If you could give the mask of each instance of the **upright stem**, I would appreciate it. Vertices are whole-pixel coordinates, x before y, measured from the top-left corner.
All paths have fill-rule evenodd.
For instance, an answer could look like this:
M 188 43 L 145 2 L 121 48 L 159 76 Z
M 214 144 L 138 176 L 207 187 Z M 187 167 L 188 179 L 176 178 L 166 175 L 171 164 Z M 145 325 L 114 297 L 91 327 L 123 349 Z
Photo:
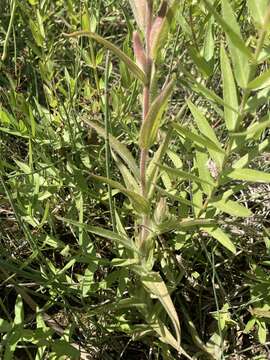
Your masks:
M 153 12 L 152 5 L 152 0 L 148 0 L 146 10 L 146 31 L 145 38 L 146 46 L 145 46 L 147 62 L 147 67 L 146 74 L 148 79 L 147 83 L 144 87 L 143 92 L 143 104 L 142 108 L 143 112 L 142 121 L 143 123 L 145 121 L 149 110 L 150 104 L 150 86 L 151 78 L 152 62 L 150 54 L 150 39 L 152 23 Z M 140 159 L 140 170 L 141 188 L 142 196 L 147 197 L 146 172 L 148 153 L 148 149 L 142 149 Z M 148 217 L 144 214 L 142 221 L 142 226 L 140 240 L 142 245 L 145 240 L 148 234 L 147 227 L 148 221 Z

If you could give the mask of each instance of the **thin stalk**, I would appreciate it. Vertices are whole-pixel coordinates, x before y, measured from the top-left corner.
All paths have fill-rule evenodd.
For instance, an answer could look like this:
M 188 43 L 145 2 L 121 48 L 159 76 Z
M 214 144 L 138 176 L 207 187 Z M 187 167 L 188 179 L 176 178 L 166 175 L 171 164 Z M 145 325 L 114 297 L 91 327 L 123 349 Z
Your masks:
M 109 102 L 109 67 L 110 61 L 109 54 L 108 50 L 106 55 L 105 74 L 105 112 L 104 110 L 105 130 L 106 135 L 105 140 L 105 145 L 106 167 L 106 175 L 109 180 L 111 176 L 110 171 L 110 150 L 109 133 L 110 123 Z M 110 185 L 108 185 L 109 204 L 110 210 L 111 219 L 113 230 L 114 231 L 116 231 L 116 223 L 114 207 L 112 195 L 112 190 Z
M 1 59 L 3 61 L 5 61 L 7 57 L 8 53 L 8 48 L 9 38 L 10 38 L 13 25 L 15 15 L 16 5 L 16 0 L 13 0 L 12 3 L 11 15 L 7 32 L 5 40 L 3 47 L 3 51 Z
M 153 12 L 152 5 L 152 1 L 148 0 L 146 10 L 146 32 L 145 37 L 146 41 L 145 46 L 146 44 L 146 49 L 147 67 L 146 74 L 148 79 L 147 83 L 144 87 L 143 92 L 143 100 L 142 113 L 143 111 L 142 122 L 145 121 L 149 110 L 150 104 L 150 85 L 151 79 L 152 61 L 150 55 L 150 39 L 152 23 Z M 140 170 L 141 190 L 142 196 L 147 197 L 146 171 L 148 155 L 148 149 L 142 149 L 140 157 Z M 143 244 L 147 237 L 148 233 L 147 227 L 148 223 L 148 216 L 144 215 L 142 219 L 142 226 L 140 240 L 141 244 Z

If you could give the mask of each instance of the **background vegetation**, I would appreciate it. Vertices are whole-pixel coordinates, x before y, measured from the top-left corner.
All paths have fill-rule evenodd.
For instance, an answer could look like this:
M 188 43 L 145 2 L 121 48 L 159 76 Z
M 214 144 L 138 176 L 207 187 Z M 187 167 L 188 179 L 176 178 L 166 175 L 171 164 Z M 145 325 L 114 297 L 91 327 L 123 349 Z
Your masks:
M 150 189 L 146 199 L 141 196 L 136 174 L 142 137 L 140 133 L 142 86 L 126 64 L 91 37 L 68 37 L 64 35 L 80 30 L 95 32 L 113 43 L 133 60 L 132 33 L 138 28 L 128 1 L 106 0 L 1 0 L 0 31 L 0 279 L 0 357 L 4 359 L 183 359 L 269 359 L 270 277 L 269 200 L 270 166 L 269 137 L 269 15 L 268 0 L 203 1 L 185 0 L 175 4 L 168 26 L 168 35 L 157 56 L 154 99 L 165 81 L 175 77 L 175 84 L 157 136 L 149 150 L 148 185 Z M 151 240 L 145 249 L 138 245 L 142 215 L 145 211 L 150 220 Z M 181 328 L 181 345 L 176 339 L 179 317 Z

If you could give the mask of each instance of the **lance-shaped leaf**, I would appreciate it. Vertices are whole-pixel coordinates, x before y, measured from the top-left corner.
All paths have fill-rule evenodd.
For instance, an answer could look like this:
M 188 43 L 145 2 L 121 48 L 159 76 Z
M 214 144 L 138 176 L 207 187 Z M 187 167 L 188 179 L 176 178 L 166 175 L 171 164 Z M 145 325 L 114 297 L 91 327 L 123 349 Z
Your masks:
M 139 254 L 140 252 L 133 241 L 122 234 L 120 235 L 116 233 L 109 230 L 94 226 L 78 222 L 72 219 L 68 219 L 57 215 L 56 218 L 68 224 L 75 226 L 91 233 L 112 241 L 113 241 L 118 244 L 123 245 L 125 248 L 130 250 Z
M 211 236 L 216 239 L 219 243 L 229 250 L 234 254 L 236 253 L 236 249 L 235 246 L 229 237 L 224 231 L 219 228 L 215 227 L 202 227 L 201 229 L 206 232 Z
M 179 169 L 170 168 L 170 167 L 159 164 L 159 167 L 166 172 L 174 176 L 181 178 L 181 179 L 193 181 L 199 184 L 203 184 L 201 183 L 207 184 L 211 186 L 214 186 L 214 183 L 212 182 L 205 181 L 205 180 L 198 177 L 192 174 Z
M 176 334 L 177 342 L 180 347 L 180 339 L 181 335 L 179 319 L 167 288 L 165 284 L 159 274 L 155 272 L 152 272 L 140 278 L 144 286 L 150 294 L 156 296 L 159 300 L 163 306 L 170 318 L 174 326 Z
M 249 83 L 248 82 L 247 88 L 253 90 L 257 90 L 262 89 L 266 87 L 269 87 L 270 83 L 270 70 L 267 70 L 267 71 L 263 73 L 254 79 Z
M 244 168 L 242 169 L 238 168 L 229 172 L 226 176 L 232 179 L 246 181 L 256 183 L 270 183 L 270 173 L 267 173 L 260 171 L 252 169 Z
M 109 142 L 111 147 L 122 159 L 129 167 L 133 173 L 137 180 L 139 180 L 140 179 L 139 172 L 136 162 L 132 155 L 125 145 L 116 139 L 113 135 L 109 134 Z M 92 121 L 85 118 L 83 118 L 84 123 L 85 122 L 92 128 L 101 136 L 105 139 L 106 138 L 106 134 L 105 129 L 101 127 L 96 123 Z
M 226 199 L 219 199 L 221 200 L 212 201 L 208 204 L 213 206 L 219 210 L 228 214 L 232 216 L 239 217 L 248 217 L 252 216 L 252 212 L 247 208 L 240 204 L 234 201 Z
M 251 60 L 254 60 L 251 51 L 246 47 L 245 43 L 241 37 L 235 31 L 229 21 L 232 19 L 226 19 L 226 20 L 221 16 L 218 13 L 215 9 L 213 5 L 208 1 L 210 0 L 203 0 L 204 3 L 209 12 L 213 15 L 215 19 L 223 29 L 234 45 L 236 47 Z
M 228 33 L 226 33 L 233 64 L 236 81 L 239 83 L 237 84 L 243 88 L 246 87 L 248 82 L 250 69 L 248 56 L 241 51 L 232 41 Z M 236 34 L 242 39 L 240 28 L 236 20 L 235 15 L 231 6 L 228 0 L 222 0 L 222 7 L 223 19 L 230 19 L 230 25 Z
M 147 61 L 145 53 L 139 33 L 136 30 L 133 34 L 133 45 L 134 53 L 136 60 L 137 63 L 142 70 L 146 72 L 147 70 Z
M 265 16 L 267 11 L 267 8 L 269 4 L 269 0 L 248 0 L 248 5 L 250 12 L 251 15 L 255 21 L 255 23 L 258 27 L 262 28 L 265 24 L 264 25 L 265 20 Z
M 144 149 L 148 149 L 152 146 L 155 141 L 160 124 L 162 116 L 165 110 L 167 103 L 168 99 L 172 92 L 175 80 L 173 78 L 165 87 L 151 105 L 146 117 L 141 127 L 139 139 L 139 146 Z
M 246 166 L 254 159 L 258 156 L 265 150 L 270 147 L 270 139 L 266 139 L 260 144 L 256 146 L 246 154 L 234 163 L 232 167 L 235 169 L 238 168 L 243 168 Z
M 123 61 L 130 71 L 139 79 L 145 84 L 147 83 L 147 78 L 145 74 L 135 62 L 131 59 L 121 50 L 116 46 L 109 41 L 107 40 L 95 33 L 87 31 L 80 31 L 69 34 L 65 34 L 66 36 L 71 37 L 77 37 L 84 36 L 89 37 L 93 39 L 102 45 L 113 53 L 122 61 Z
M 234 79 L 229 59 L 223 46 L 222 45 L 220 56 L 221 66 L 223 85 L 223 96 L 226 103 L 232 108 L 237 109 L 238 107 L 238 101 L 236 88 Z M 224 106 L 224 115 L 226 124 L 228 131 L 234 131 L 237 125 L 238 116 L 235 112 L 228 108 Z
M 130 5 L 132 9 L 133 14 L 137 23 L 139 27 L 142 32 L 145 32 L 146 24 L 147 0 L 129 0 Z
M 139 194 L 127 189 L 118 182 L 115 181 L 101 176 L 93 175 L 95 174 L 90 174 L 91 177 L 96 180 L 100 182 L 105 183 L 109 185 L 113 188 L 117 189 L 128 197 L 132 203 L 134 207 L 134 209 L 140 213 L 148 213 L 149 211 L 149 204 L 147 200 Z
M 150 43 L 151 49 L 150 47 L 151 58 L 156 59 L 160 50 L 164 44 L 167 38 L 170 25 L 173 19 L 175 12 L 174 5 L 169 6 L 168 1 L 163 1 L 159 10 L 157 16 L 154 21 L 151 30 L 150 39 Z
M 208 121 L 202 113 L 192 102 L 188 100 L 187 102 L 188 106 L 201 133 L 206 137 L 220 149 L 221 149 L 221 145 L 218 140 L 214 130 L 213 129 L 208 122 Z M 224 159 L 224 155 L 217 151 L 209 148 L 209 152 L 213 160 L 218 164 L 219 168 L 221 168 Z
M 172 124 L 172 125 L 176 130 L 178 133 L 182 135 L 186 138 L 192 141 L 197 144 L 207 148 L 209 150 L 213 150 L 220 153 L 224 154 L 225 153 L 223 149 L 214 142 L 213 142 L 208 138 L 204 136 L 199 135 L 194 132 L 192 132 L 192 130 L 175 123 Z

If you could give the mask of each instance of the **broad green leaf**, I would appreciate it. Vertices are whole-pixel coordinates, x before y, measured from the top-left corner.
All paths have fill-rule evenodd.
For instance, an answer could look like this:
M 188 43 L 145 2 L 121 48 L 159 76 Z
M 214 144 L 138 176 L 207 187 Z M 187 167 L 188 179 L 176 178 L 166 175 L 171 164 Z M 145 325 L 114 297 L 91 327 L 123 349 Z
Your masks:
M 111 147 L 122 159 L 129 167 L 132 171 L 137 180 L 139 180 L 140 179 L 139 170 L 137 166 L 136 162 L 132 155 L 125 145 L 116 139 L 113 135 L 109 134 L 109 142 Z M 106 139 L 106 134 L 105 129 L 100 126 L 96 123 L 92 121 L 85 118 L 83 118 L 84 123 L 85 122 L 92 128 L 101 136 L 105 139 Z
M 136 21 L 142 32 L 145 32 L 146 24 L 146 20 L 145 16 L 146 14 L 147 0 L 129 0 L 130 5 L 134 16 Z
M 223 97 L 225 102 L 234 109 L 238 109 L 238 104 L 237 93 L 234 79 L 233 74 L 231 68 L 229 59 L 223 45 L 221 48 L 221 52 L 220 56 L 223 86 Z M 226 124 L 228 131 L 232 131 L 236 129 L 238 116 L 235 112 L 224 106 L 224 115 Z
M 186 180 L 190 180 L 195 182 L 199 184 L 203 184 L 201 183 L 207 184 L 211 186 L 214 186 L 214 182 L 209 182 L 202 179 L 190 173 L 186 172 L 182 170 L 171 168 L 167 166 L 162 166 L 164 165 L 159 164 L 160 169 L 161 169 L 168 173 L 172 175 L 180 178 Z
M 222 199 L 221 200 L 213 201 L 212 201 L 208 204 L 211 205 L 220 210 L 232 216 L 241 217 L 248 217 L 252 216 L 252 212 L 247 208 L 240 204 L 234 201 L 226 199 L 227 200 Z
M 146 117 L 141 127 L 139 139 L 139 146 L 144 149 L 148 149 L 152 146 L 156 139 L 157 133 L 160 125 L 161 119 L 167 103 L 167 101 L 172 92 L 175 81 L 173 78 L 165 87 L 151 105 Z
M 92 174 L 90 174 L 91 177 L 96 180 L 100 182 L 108 184 L 113 188 L 117 189 L 128 197 L 132 203 L 136 211 L 144 213 L 148 213 L 149 211 L 149 204 L 147 200 L 139 194 L 125 188 L 124 186 L 117 182 L 113 180 L 109 179 L 105 177 L 99 176 Z
M 147 83 L 147 78 L 144 72 L 139 68 L 135 62 L 131 59 L 121 50 L 113 44 L 107 40 L 95 33 L 87 31 L 80 31 L 69 34 L 65 34 L 66 36 L 71 37 L 75 37 L 86 36 L 91 38 L 95 40 L 113 53 L 121 60 L 122 60 L 132 73 L 145 84 Z
M 175 331 L 178 344 L 180 345 L 181 332 L 180 327 L 179 319 L 167 288 L 165 284 L 159 274 L 155 272 L 150 273 L 141 277 L 141 281 L 150 294 L 156 296 L 159 300 L 163 306 L 170 318 L 174 326 Z
M 222 154 L 224 154 L 224 150 L 211 140 L 203 135 L 204 136 L 199 135 L 192 131 L 192 129 L 184 127 L 176 123 L 172 123 L 172 125 L 176 130 L 180 134 L 184 135 L 185 138 L 189 139 L 194 142 L 205 147 L 209 150 L 213 150 Z
M 267 8 L 269 4 L 269 0 L 248 0 L 248 4 L 250 13 L 251 15 L 254 19 L 256 25 L 261 28 L 262 27 L 264 26 L 265 17 L 267 10 Z
M 210 125 L 205 117 L 202 113 L 192 102 L 188 100 L 187 102 L 188 106 L 201 133 L 213 143 L 219 148 L 217 149 L 222 149 L 221 145 L 213 129 Z M 224 155 L 217 151 L 209 148 L 209 152 L 212 158 L 217 164 L 221 169 L 222 167 L 223 162 L 224 158 Z
M 221 16 L 218 13 L 215 9 L 213 5 L 208 1 L 210 0 L 203 0 L 204 3 L 209 12 L 213 15 L 215 19 L 223 29 L 228 37 L 229 37 L 232 43 L 237 48 L 245 55 L 251 60 L 253 60 L 253 57 L 251 51 L 246 47 L 245 43 L 241 37 L 236 33 L 230 23 L 231 19 L 225 19 Z
M 202 227 L 201 229 L 206 232 L 211 236 L 214 238 L 222 245 L 233 253 L 235 254 L 236 253 L 236 249 L 234 245 L 228 235 L 221 230 L 220 228 L 214 227 Z
M 266 87 L 269 87 L 270 83 L 270 70 L 268 70 L 266 71 L 258 76 L 258 77 L 254 79 L 250 82 L 248 83 L 247 88 L 253 90 L 257 90 L 262 89 Z
M 239 86 L 243 88 L 246 88 L 249 78 L 250 69 L 248 56 L 239 50 L 238 46 L 233 43 L 228 33 L 226 33 L 233 64 L 235 78 Z M 229 2 L 229 0 L 222 0 L 222 7 L 223 19 L 230 19 L 229 23 L 234 32 L 242 39 L 240 28 L 236 20 L 235 15 Z
M 266 173 L 261 171 L 245 168 L 241 168 L 243 169 L 235 169 L 225 175 L 230 178 L 235 180 L 239 180 L 257 183 L 270 183 L 270 173 Z
M 133 241 L 122 235 L 120 235 L 114 232 L 98 227 L 93 226 L 86 224 L 81 223 L 74 220 L 65 218 L 58 216 L 56 216 L 56 218 L 66 223 L 83 229 L 91 233 L 107 239 L 115 242 L 118 244 L 122 245 L 127 249 L 131 250 L 133 252 L 140 253 Z

